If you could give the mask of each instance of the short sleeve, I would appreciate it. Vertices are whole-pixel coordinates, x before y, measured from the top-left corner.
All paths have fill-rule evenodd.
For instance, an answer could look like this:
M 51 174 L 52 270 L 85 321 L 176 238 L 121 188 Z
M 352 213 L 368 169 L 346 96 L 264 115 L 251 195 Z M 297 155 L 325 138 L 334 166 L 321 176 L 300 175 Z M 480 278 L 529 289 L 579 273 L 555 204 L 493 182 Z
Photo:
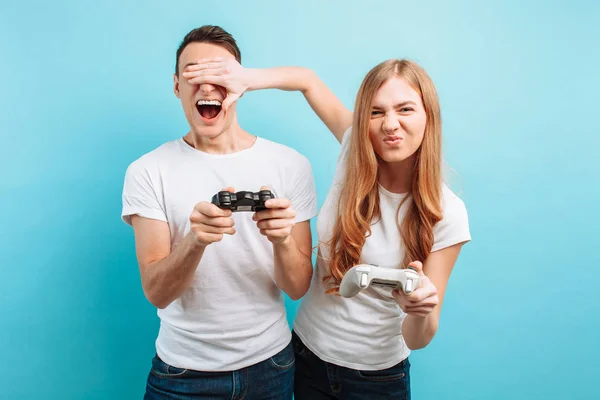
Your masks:
M 294 179 L 288 182 L 288 197 L 296 214 L 296 222 L 300 222 L 308 220 L 316 216 L 318 211 L 316 189 L 311 165 L 308 159 L 301 155 L 299 160 L 294 166 L 296 170 L 294 175 Z
M 467 209 L 463 201 L 448 188 L 444 188 L 443 193 L 443 218 L 434 227 L 434 244 L 431 251 L 433 252 L 460 243 L 471 241 L 471 239 Z
M 342 137 L 340 153 L 338 159 L 338 164 L 345 161 L 348 155 L 350 146 L 350 141 L 352 133 L 352 126 L 350 126 L 344 133 Z
M 122 195 L 122 220 L 131 226 L 131 215 L 137 215 L 143 217 L 167 222 L 165 211 L 159 200 L 159 192 L 153 183 L 150 172 L 137 162 L 133 162 L 128 168 L 125 175 L 124 185 Z

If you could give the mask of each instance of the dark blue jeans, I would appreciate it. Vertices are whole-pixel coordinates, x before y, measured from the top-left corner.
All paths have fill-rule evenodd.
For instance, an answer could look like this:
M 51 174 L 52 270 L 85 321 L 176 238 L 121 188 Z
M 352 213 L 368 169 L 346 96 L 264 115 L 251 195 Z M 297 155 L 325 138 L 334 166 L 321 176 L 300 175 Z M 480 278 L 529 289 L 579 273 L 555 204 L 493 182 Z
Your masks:
M 410 364 L 407 359 L 388 369 L 376 371 L 364 371 L 351 369 L 335 365 L 321 360 L 305 346 L 297 335 L 293 332 L 292 342 L 296 358 L 294 392 L 294 400 L 321 400 L 325 399 L 340 400 L 410 400 L 410 378 L 409 374 Z
M 165 363 L 156 355 L 152 361 L 152 367 L 148 377 L 144 399 L 149 400 L 167 399 L 172 400 L 194 399 L 213 400 L 288 400 L 292 400 L 295 359 L 291 343 L 286 348 L 274 356 L 262 362 L 239 370 L 228 372 L 203 372 L 173 367 Z

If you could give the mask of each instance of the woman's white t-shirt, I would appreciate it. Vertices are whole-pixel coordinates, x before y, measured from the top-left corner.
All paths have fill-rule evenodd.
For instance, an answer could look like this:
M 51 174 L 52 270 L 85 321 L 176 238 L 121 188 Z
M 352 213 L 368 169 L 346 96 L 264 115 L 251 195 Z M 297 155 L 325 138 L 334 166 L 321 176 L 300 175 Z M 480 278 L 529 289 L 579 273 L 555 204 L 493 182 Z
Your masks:
M 401 332 L 402 323 L 406 315 L 395 302 L 390 289 L 372 287 L 351 298 L 325 293 L 328 288 L 322 280 L 329 272 L 325 261 L 330 255 L 328 248 L 323 243 L 330 239 L 337 216 L 337 205 L 346 168 L 351 132 L 350 128 L 344 135 L 332 186 L 318 216 L 317 229 L 320 245 L 317 266 L 309 291 L 303 299 L 294 322 L 294 330 L 306 346 L 322 360 L 344 367 L 361 370 L 379 370 L 391 367 L 408 357 L 410 351 L 406 345 Z M 371 226 L 371 235 L 367 237 L 359 262 L 390 268 L 401 268 L 404 254 L 396 217 L 401 222 L 411 199 L 405 201 L 397 215 L 398 207 L 406 195 L 391 193 L 379 185 L 381 218 Z M 442 190 L 443 219 L 435 225 L 433 252 L 471 239 L 467 213 L 464 203 L 444 184 Z

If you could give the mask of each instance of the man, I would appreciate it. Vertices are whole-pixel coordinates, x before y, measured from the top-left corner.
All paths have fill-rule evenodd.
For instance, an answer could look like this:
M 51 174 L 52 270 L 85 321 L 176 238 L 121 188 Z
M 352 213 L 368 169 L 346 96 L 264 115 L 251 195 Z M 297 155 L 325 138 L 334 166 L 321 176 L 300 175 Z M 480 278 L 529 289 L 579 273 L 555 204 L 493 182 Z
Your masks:
M 312 276 L 310 219 L 317 213 L 315 188 L 311 167 L 306 158 L 290 148 L 250 134 L 241 128 L 236 119 L 236 103 L 223 103 L 227 96 L 226 88 L 209 84 L 194 84 L 182 76 L 182 70 L 202 59 L 217 57 L 241 59 L 240 51 L 232 36 L 218 26 L 204 26 L 188 32 L 177 51 L 174 92 L 181 102 L 190 130 L 184 137 L 164 144 L 133 162 L 127 169 L 124 185 L 122 219 L 134 228 L 136 250 L 144 293 L 150 302 L 157 307 L 161 323 L 146 389 L 146 399 L 172 399 L 187 396 L 215 399 L 292 399 L 294 358 L 281 290 L 294 299 L 300 299 L 308 290 Z M 266 210 L 255 212 L 230 212 L 211 203 L 211 197 L 221 190 L 256 191 L 270 189 L 276 198 L 266 202 Z

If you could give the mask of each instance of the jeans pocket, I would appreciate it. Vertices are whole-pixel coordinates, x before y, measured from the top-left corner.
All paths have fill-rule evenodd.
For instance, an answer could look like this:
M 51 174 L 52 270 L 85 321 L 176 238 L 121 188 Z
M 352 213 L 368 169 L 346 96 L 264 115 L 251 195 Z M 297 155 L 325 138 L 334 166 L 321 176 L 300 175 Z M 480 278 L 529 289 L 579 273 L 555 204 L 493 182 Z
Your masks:
M 279 370 L 289 370 L 294 366 L 295 362 L 295 357 L 291 341 L 284 349 L 275 355 L 270 358 L 269 360 L 272 366 Z
M 383 370 L 358 370 L 356 371 L 359 377 L 363 379 L 371 381 L 382 382 L 398 380 L 403 379 L 407 376 L 408 361 L 407 359 L 394 366 Z
M 189 370 L 172 366 L 166 363 L 156 354 L 152 361 L 151 373 L 157 377 L 166 378 L 170 378 L 183 377 Z

